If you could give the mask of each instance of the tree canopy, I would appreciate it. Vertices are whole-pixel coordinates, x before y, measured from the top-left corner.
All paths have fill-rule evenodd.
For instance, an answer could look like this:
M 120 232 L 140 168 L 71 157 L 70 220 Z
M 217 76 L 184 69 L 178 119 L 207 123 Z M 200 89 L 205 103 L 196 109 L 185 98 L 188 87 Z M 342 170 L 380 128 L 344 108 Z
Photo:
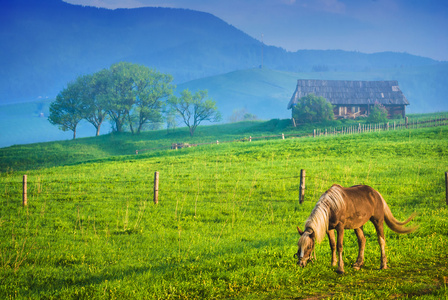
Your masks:
M 367 119 L 367 122 L 372 123 L 376 123 L 387 122 L 388 113 L 387 110 L 384 105 L 383 105 L 379 103 L 375 103 Z
M 63 130 L 73 130 L 76 138 L 76 127 L 83 118 L 91 123 L 96 129 L 96 135 L 99 135 L 101 124 L 108 117 L 113 126 L 113 131 L 122 132 L 128 128 L 133 133 L 140 133 L 145 125 L 163 122 L 163 115 L 164 101 L 173 93 L 174 87 L 171 83 L 173 79 L 171 75 L 161 73 L 141 65 L 124 62 L 113 64 L 109 69 L 104 69 L 91 75 L 80 76 L 59 93 L 55 101 L 51 104 L 49 120 L 52 124 L 57 125 Z
M 193 94 L 187 89 L 182 91 L 180 97 L 172 96 L 168 102 L 174 111 L 176 111 L 190 131 L 190 135 L 193 136 L 196 129 L 202 121 L 218 122 L 221 121 L 221 115 L 217 109 L 216 102 L 211 99 L 206 99 L 208 95 L 207 90 L 201 90 Z
M 303 97 L 298 100 L 297 105 L 294 106 L 293 111 L 293 118 L 300 122 L 307 123 L 319 122 L 333 120 L 334 118 L 333 107 L 331 103 L 324 98 L 316 96 L 314 94 L 310 94 Z
M 76 128 L 79 123 L 83 118 L 83 99 L 84 94 L 81 83 L 83 79 L 79 77 L 77 80 L 68 84 L 67 87 L 58 94 L 55 101 L 51 103 L 49 110 L 50 110 L 49 121 L 53 124 L 58 126 L 61 130 L 66 131 L 73 130 L 73 139 L 77 138 L 76 137 Z

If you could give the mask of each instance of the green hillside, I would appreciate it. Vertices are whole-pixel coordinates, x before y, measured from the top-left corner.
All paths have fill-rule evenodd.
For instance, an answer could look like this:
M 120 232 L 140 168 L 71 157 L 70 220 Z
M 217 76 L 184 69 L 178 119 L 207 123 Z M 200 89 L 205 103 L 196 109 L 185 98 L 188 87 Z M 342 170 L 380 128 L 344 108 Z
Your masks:
M 424 67 L 411 67 L 380 71 L 352 72 L 322 72 L 294 73 L 265 69 L 251 69 L 241 70 L 188 82 L 177 86 L 177 91 L 207 89 L 211 98 L 217 101 L 218 108 L 223 115 L 223 122 L 227 122 L 233 111 L 245 109 L 249 113 L 253 114 L 262 120 L 290 118 L 291 113 L 286 107 L 295 89 L 297 79 L 370 80 L 398 80 L 400 87 L 411 104 L 407 107 L 407 113 L 437 112 L 448 110 L 448 105 L 444 95 L 448 94 L 448 86 L 446 82 L 448 75 L 448 63 Z M 21 144 L 59 140 L 65 140 L 73 138 L 71 132 L 61 132 L 47 121 L 50 99 L 40 101 L 0 106 L 0 147 Z M 94 127 L 85 122 L 80 124 L 78 131 L 78 137 L 94 136 L 95 132 Z M 105 134 L 110 132 L 110 124 L 104 124 L 101 133 Z M 42 112 L 45 117 L 39 117 Z
M 156 156 L 171 148 L 172 143 L 183 143 L 196 144 L 216 142 L 218 139 L 221 143 L 252 137 L 269 136 L 274 134 L 289 133 L 299 136 L 309 134 L 313 130 L 311 126 L 303 126 L 299 128 L 292 128 L 290 120 L 285 120 L 255 121 L 234 123 L 221 125 L 205 126 L 199 126 L 195 133 L 194 137 L 190 137 L 189 131 L 186 127 L 167 130 L 150 131 L 135 135 L 128 133 L 117 134 L 113 133 L 97 137 L 81 138 L 74 140 L 69 140 L 12 146 L 0 149 L 0 172 L 26 170 L 82 163 L 94 160 L 106 160 L 113 156 L 134 155 L 138 149 L 141 153 L 150 153 Z
M 447 298 L 448 258 L 448 210 L 445 201 L 445 173 L 448 168 L 448 125 L 433 128 L 413 129 L 351 135 L 259 140 L 248 142 L 214 144 L 177 150 L 156 150 L 133 154 L 135 148 L 155 146 L 177 140 L 184 143 L 188 133 L 182 129 L 166 135 L 149 131 L 142 136 L 114 135 L 68 141 L 1 148 L 2 170 L 9 169 L 0 173 L 0 298 L 35 299 L 49 298 L 118 299 L 239 299 L 340 298 L 385 299 L 415 297 L 442 299 Z M 407 235 L 398 235 L 387 229 L 386 239 L 389 270 L 379 270 L 379 248 L 373 224 L 364 225 L 367 242 L 364 267 L 357 271 L 350 267 L 357 257 L 357 241 L 352 231 L 347 231 L 344 240 L 345 275 L 338 275 L 330 264 L 330 252 L 327 240 L 318 245 L 316 251 L 317 260 L 302 270 L 293 256 L 297 251 L 297 225 L 302 226 L 320 195 L 334 183 L 345 185 L 368 184 L 378 190 L 386 200 L 396 218 L 402 221 L 414 211 L 420 213 L 412 223 L 420 226 L 417 232 Z M 287 128 L 283 122 L 272 121 L 199 127 L 196 142 L 250 135 L 254 136 L 281 132 Z M 306 169 L 306 191 L 304 204 L 298 203 L 300 169 Z M 28 177 L 28 207 L 22 207 L 22 174 Z M 159 171 L 159 205 L 153 205 L 153 177 Z
M 353 80 L 397 80 L 403 92 L 410 103 L 406 110 L 410 113 L 439 112 L 448 110 L 448 104 L 445 100 L 445 96 L 448 91 L 447 81 L 448 77 L 448 63 L 423 67 L 408 67 L 380 70 L 369 70 L 357 72 L 317 72 L 295 73 L 264 69 L 256 69 L 242 70 L 216 76 L 196 80 L 178 85 L 178 91 L 187 88 L 191 90 L 207 89 L 211 97 L 217 101 L 218 107 L 222 112 L 225 118 L 230 116 L 233 110 L 245 108 L 249 112 L 256 115 L 261 119 L 284 118 L 289 118 L 291 113 L 286 107 L 296 87 L 297 79 Z

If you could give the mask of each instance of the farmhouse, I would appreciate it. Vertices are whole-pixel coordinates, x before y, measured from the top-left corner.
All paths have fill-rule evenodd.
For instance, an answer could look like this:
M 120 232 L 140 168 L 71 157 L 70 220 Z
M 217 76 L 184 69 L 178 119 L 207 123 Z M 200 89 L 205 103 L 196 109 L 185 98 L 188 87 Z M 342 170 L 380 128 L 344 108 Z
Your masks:
M 384 105 L 388 112 L 388 118 L 398 115 L 405 117 L 405 108 L 409 103 L 399 87 L 397 81 L 353 81 L 331 80 L 306 80 L 298 79 L 297 86 L 287 107 L 288 109 L 292 109 L 297 103 L 300 98 L 312 93 L 317 96 L 321 96 L 333 105 L 334 114 L 336 118 L 355 118 L 359 116 L 367 116 L 376 103 Z

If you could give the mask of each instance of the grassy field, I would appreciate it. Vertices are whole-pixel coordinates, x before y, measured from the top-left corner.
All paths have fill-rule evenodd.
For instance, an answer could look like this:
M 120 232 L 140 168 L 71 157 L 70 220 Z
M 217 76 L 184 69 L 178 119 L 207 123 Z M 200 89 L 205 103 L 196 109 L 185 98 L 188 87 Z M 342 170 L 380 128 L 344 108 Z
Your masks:
M 445 173 L 448 169 L 448 126 L 430 128 L 370 133 L 332 137 L 276 139 L 203 146 L 178 150 L 156 150 L 134 155 L 135 149 L 165 145 L 186 137 L 180 129 L 167 138 L 160 133 L 147 133 L 139 137 L 110 135 L 93 139 L 18 146 L 1 149 L 2 162 L 0 180 L 1 207 L 0 212 L 0 298 L 87 299 L 254 299 L 387 298 L 391 299 L 408 297 L 443 299 L 448 298 L 448 207 L 445 201 Z M 386 238 L 389 270 L 379 270 L 379 247 L 373 226 L 369 223 L 364 227 L 367 240 L 365 266 L 357 272 L 349 267 L 356 259 L 357 245 L 353 232 L 346 232 L 344 252 L 347 273 L 341 276 L 330 265 L 330 254 L 327 240 L 316 247 L 317 260 L 301 270 L 293 257 L 297 249 L 297 225 L 302 226 L 321 194 L 334 183 L 343 185 L 368 184 L 381 192 L 397 218 L 402 220 L 415 211 L 419 213 L 414 223 L 420 226 L 417 232 L 407 235 L 398 235 L 387 229 Z M 218 136 L 222 140 L 248 134 L 257 135 L 278 130 L 284 132 L 283 124 L 258 122 L 214 127 L 203 127 L 194 142 L 207 141 Z M 307 171 L 305 203 L 298 203 L 300 169 Z M 28 207 L 21 207 L 22 174 L 28 174 Z M 160 174 L 159 205 L 152 204 L 154 171 Z

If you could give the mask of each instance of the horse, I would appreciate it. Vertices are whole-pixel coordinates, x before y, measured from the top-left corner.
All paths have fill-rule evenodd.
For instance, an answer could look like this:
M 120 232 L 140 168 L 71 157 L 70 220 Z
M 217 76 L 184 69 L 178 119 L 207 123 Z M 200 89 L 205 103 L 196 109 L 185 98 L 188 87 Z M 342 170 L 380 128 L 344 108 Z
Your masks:
M 406 221 L 402 222 L 397 221 L 380 193 L 369 186 L 365 185 L 358 185 L 346 188 L 340 185 L 334 184 L 320 198 L 305 223 L 305 230 L 303 231 L 297 226 L 300 237 L 298 244 L 298 250 L 295 255 L 298 259 L 298 266 L 305 267 L 310 258 L 316 243 L 321 243 L 327 233 L 331 250 L 331 264 L 335 267 L 338 261 L 337 273 L 344 274 L 343 249 L 344 229 L 354 229 L 358 242 L 359 250 L 357 259 L 353 266 L 354 269 L 359 270 L 364 263 L 364 252 L 366 240 L 363 230 L 363 225 L 369 220 L 372 222 L 376 230 L 381 253 L 381 262 L 380 269 L 387 269 L 387 260 L 385 250 L 385 239 L 383 227 L 384 220 L 390 229 L 397 233 L 402 234 L 410 233 L 416 230 L 419 226 L 409 227 L 403 226 L 408 223 L 415 217 L 416 213 L 413 213 Z M 336 244 L 334 229 L 337 233 L 337 242 Z M 336 247 L 338 254 L 338 260 L 336 257 Z

